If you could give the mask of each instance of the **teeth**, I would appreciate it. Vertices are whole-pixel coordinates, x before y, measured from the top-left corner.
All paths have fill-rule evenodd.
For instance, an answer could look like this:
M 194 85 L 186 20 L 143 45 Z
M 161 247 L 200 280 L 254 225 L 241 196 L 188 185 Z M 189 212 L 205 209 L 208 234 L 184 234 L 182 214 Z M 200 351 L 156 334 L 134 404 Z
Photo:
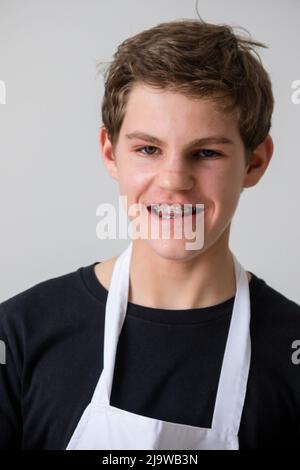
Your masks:
M 183 215 L 189 215 L 193 213 L 198 212 L 195 207 L 194 207 L 190 204 L 183 206 L 179 204 L 167 205 L 169 204 L 154 204 L 150 206 L 153 211 L 159 216 L 160 214 L 163 219 L 177 218 Z
M 172 205 L 163 204 L 159 205 L 154 205 L 154 210 L 159 211 L 163 213 L 169 213 L 173 212 L 176 213 L 181 214 L 183 209 L 180 205 Z

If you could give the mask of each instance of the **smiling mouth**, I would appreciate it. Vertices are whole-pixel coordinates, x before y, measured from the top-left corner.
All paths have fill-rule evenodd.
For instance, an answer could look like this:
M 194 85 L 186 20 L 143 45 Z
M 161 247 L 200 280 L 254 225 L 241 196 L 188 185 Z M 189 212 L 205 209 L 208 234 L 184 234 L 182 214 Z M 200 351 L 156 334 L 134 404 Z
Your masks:
M 152 215 L 152 214 L 162 219 L 172 219 L 181 218 L 201 213 L 204 211 L 204 207 L 200 207 L 193 206 L 189 204 L 183 206 L 179 205 L 171 206 L 164 204 L 161 205 L 157 204 L 153 204 L 147 207 L 148 212 Z

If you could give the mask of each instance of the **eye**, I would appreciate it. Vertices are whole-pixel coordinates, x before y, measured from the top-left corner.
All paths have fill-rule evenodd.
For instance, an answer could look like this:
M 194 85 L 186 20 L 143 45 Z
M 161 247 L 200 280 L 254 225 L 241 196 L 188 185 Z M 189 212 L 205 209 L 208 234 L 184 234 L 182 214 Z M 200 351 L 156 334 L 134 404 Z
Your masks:
M 220 153 L 210 149 L 200 149 L 200 150 L 195 152 L 196 156 L 197 156 L 202 152 L 203 152 L 202 157 L 200 154 L 200 158 L 211 158 L 222 155 Z
M 153 155 L 154 152 L 152 151 L 151 150 L 157 150 L 157 148 L 153 146 L 145 146 L 143 147 L 138 148 L 137 147 L 136 152 L 139 152 L 145 155 Z M 143 153 L 142 150 L 146 150 L 145 149 L 149 150 L 150 149 L 150 152 Z

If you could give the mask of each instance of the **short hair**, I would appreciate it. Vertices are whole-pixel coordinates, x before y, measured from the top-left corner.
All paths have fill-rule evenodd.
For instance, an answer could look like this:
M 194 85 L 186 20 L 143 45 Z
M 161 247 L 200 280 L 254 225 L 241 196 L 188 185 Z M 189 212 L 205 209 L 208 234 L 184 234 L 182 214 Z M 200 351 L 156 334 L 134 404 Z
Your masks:
M 221 111 L 236 114 L 239 131 L 245 147 L 245 159 L 247 164 L 250 155 L 269 133 L 274 104 L 271 81 L 268 73 L 263 66 L 255 47 L 268 47 L 263 43 L 235 34 L 231 26 L 224 24 L 210 24 L 201 20 L 186 19 L 161 23 L 124 40 L 118 47 L 109 66 L 105 71 L 105 87 L 101 110 L 103 124 L 113 146 L 116 144 L 125 114 L 129 94 L 135 84 L 142 83 L 157 88 L 181 93 L 190 98 L 211 98 Z

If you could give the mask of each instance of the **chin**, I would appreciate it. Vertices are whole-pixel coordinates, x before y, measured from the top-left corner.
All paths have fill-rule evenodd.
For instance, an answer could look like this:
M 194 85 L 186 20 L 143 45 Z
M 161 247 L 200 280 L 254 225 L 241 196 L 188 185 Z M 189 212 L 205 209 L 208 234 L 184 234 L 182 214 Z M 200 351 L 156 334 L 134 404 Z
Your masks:
M 205 249 L 202 247 L 195 249 L 187 249 L 186 246 L 194 243 L 194 240 L 174 239 L 170 239 L 166 239 L 148 240 L 146 242 L 149 248 L 155 252 L 159 257 L 169 260 L 180 261 L 180 260 L 184 261 L 192 259 Z

